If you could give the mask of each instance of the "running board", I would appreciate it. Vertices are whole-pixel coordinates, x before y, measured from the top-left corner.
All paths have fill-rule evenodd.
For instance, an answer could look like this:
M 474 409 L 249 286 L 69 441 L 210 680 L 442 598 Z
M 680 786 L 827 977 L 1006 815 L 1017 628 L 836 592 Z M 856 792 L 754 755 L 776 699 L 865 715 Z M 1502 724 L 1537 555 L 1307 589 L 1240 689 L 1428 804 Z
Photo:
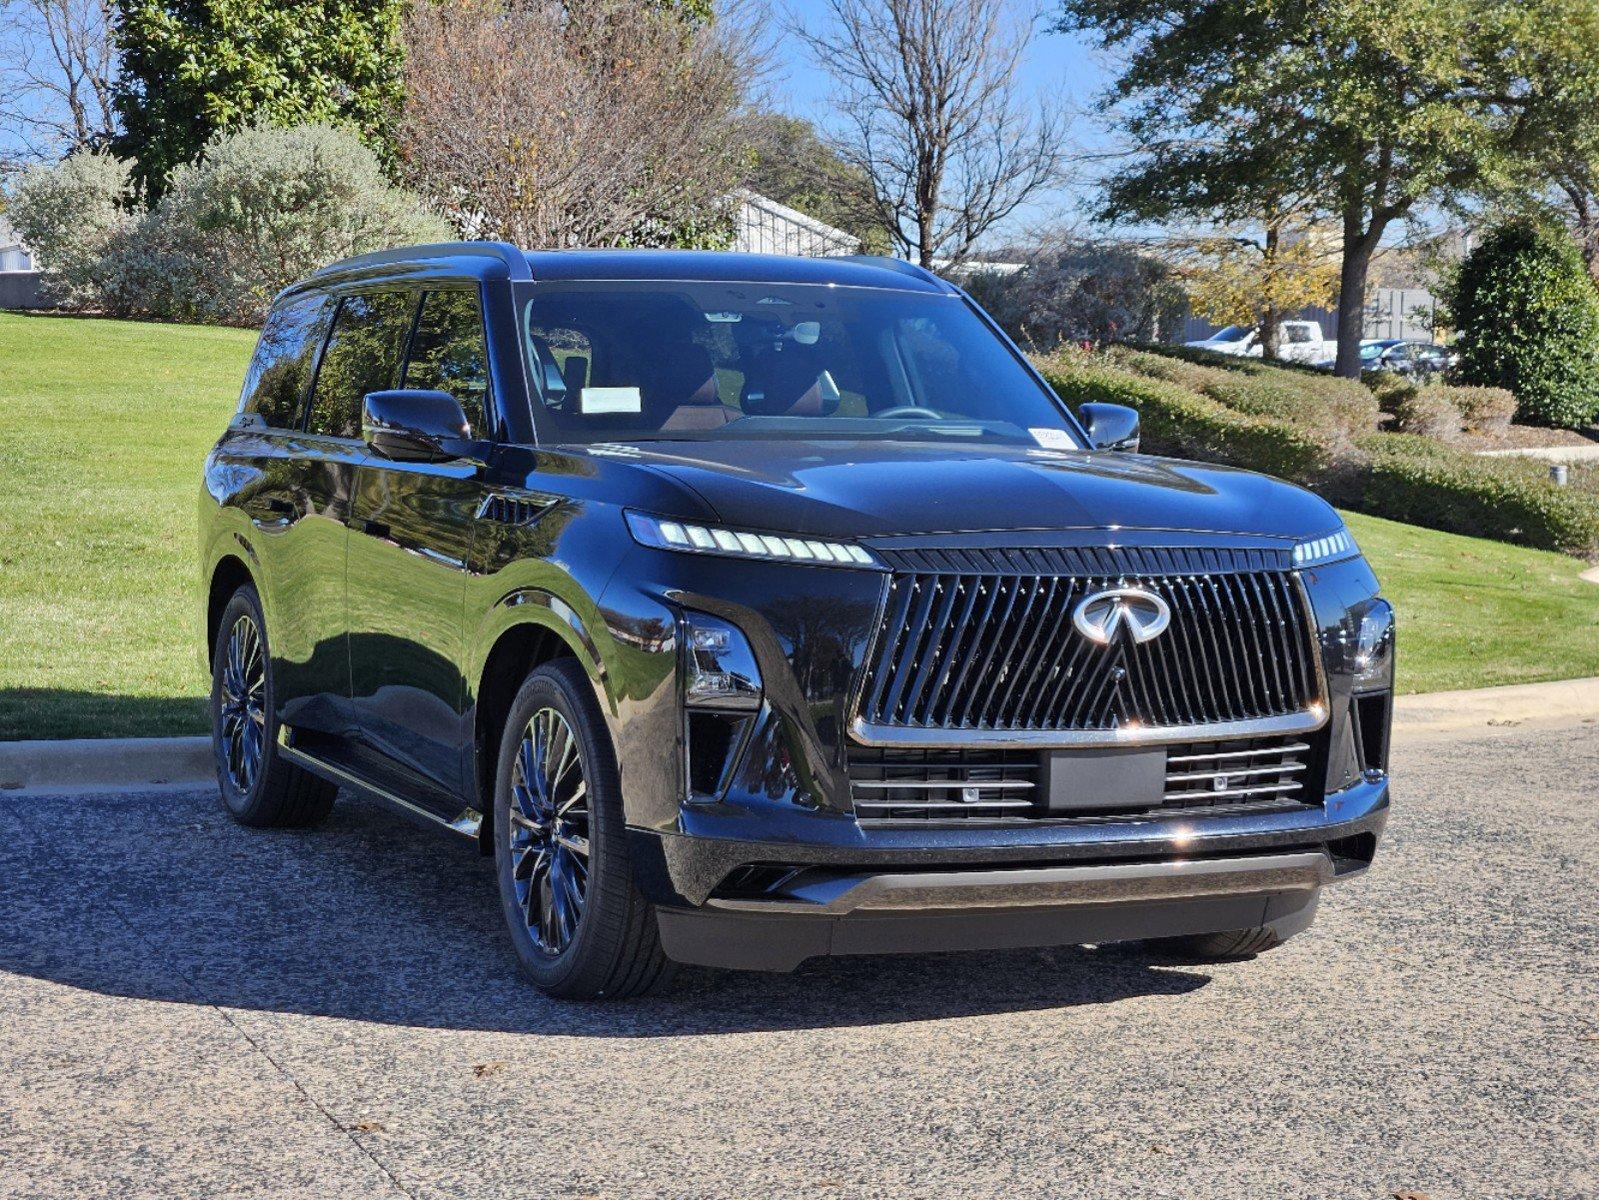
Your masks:
M 479 838 L 483 817 L 477 810 L 467 806 L 453 819 L 444 818 L 339 765 L 329 762 L 291 744 L 292 731 L 280 723 L 276 749 L 286 758 L 336 785 L 352 788 L 397 810 L 400 814 L 428 828 L 441 828 L 475 841 Z

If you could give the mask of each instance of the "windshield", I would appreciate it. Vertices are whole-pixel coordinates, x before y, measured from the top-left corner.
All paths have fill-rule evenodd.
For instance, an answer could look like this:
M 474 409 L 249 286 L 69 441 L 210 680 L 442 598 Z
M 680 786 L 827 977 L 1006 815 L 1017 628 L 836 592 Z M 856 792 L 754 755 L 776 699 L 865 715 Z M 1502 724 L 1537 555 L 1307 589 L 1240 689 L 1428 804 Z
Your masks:
M 764 437 L 768 438 L 933 439 L 1081 448 L 1083 444 L 1058 402 L 960 297 L 857 287 L 662 281 L 535 285 L 523 292 L 521 323 L 529 365 L 534 427 L 545 444 Z
M 1228 343 L 1243 341 L 1253 333 L 1253 329 L 1234 325 L 1223 328 L 1213 335 L 1210 340 L 1214 342 L 1224 342 Z

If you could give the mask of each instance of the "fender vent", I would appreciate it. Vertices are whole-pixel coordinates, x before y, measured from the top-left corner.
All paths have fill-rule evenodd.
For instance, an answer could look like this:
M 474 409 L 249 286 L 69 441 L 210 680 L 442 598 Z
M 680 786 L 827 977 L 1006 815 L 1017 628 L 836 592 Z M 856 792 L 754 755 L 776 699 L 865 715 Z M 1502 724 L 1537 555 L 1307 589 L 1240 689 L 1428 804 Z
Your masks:
M 513 526 L 527 526 L 533 523 L 552 506 L 553 501 L 541 499 L 531 499 L 511 496 L 503 493 L 493 493 L 486 497 L 480 506 L 477 515 L 478 519 Z

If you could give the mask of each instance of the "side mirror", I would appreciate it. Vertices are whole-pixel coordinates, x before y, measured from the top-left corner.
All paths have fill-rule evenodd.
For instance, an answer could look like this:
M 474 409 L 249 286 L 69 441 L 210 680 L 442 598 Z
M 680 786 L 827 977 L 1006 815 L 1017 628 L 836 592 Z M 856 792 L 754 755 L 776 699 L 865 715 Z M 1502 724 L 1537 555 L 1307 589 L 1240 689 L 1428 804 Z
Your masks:
M 1132 452 L 1138 451 L 1140 443 L 1139 414 L 1135 409 L 1123 405 L 1104 403 L 1084 403 L 1079 410 L 1079 416 L 1087 430 L 1092 448 Z
M 376 453 L 398 462 L 441 462 L 463 457 L 467 449 L 463 444 L 471 437 L 470 426 L 459 402 L 447 392 L 428 390 L 386 390 L 367 394 L 363 399 L 362 416 L 363 440 Z

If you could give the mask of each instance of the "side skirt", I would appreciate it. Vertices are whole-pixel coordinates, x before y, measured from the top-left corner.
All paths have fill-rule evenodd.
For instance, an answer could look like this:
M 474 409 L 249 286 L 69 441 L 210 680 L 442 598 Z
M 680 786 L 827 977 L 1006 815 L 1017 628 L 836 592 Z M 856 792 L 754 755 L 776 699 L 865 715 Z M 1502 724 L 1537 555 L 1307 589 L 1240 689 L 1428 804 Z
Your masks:
M 328 761 L 290 743 L 291 732 L 280 725 L 277 752 L 290 761 L 341 787 L 348 787 L 381 802 L 418 826 L 434 830 L 445 830 L 477 843 L 482 826 L 482 814 L 470 807 L 463 808 L 453 819 L 441 817 L 341 765 Z

